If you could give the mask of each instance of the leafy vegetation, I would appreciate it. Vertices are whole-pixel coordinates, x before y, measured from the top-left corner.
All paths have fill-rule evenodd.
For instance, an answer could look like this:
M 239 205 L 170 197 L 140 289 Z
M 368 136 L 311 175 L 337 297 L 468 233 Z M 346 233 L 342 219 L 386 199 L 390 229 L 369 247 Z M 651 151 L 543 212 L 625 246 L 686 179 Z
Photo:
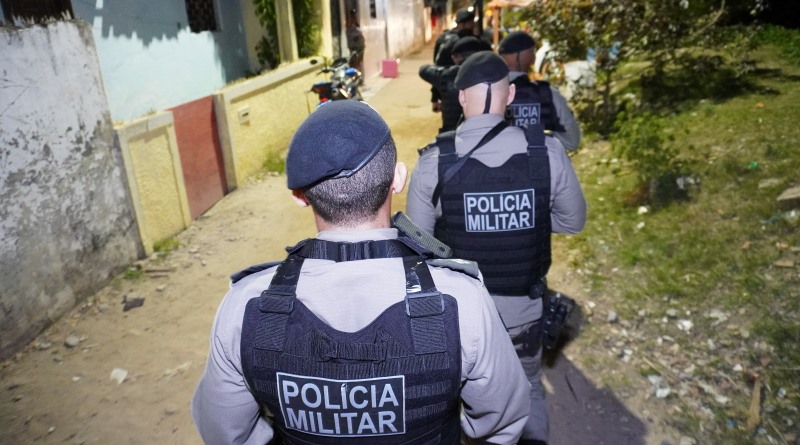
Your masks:
M 791 443 L 800 433 L 796 415 L 800 406 L 800 323 L 800 222 L 796 212 L 778 207 L 776 197 L 786 188 L 798 184 L 800 128 L 794 121 L 800 114 L 800 69 L 791 48 L 800 36 L 799 32 L 768 28 L 755 36 L 761 46 L 754 50 L 747 70 L 740 70 L 723 51 L 686 50 L 657 72 L 651 62 L 623 64 L 617 70 L 628 78 L 612 83 L 611 89 L 634 97 L 613 122 L 610 144 L 595 134 L 593 143 L 573 158 L 590 205 L 590 219 L 584 232 L 567 242 L 582 253 L 575 265 L 591 284 L 593 295 L 604 295 L 621 316 L 637 320 L 637 313 L 654 314 L 638 318 L 637 325 L 646 332 L 639 351 L 652 359 L 638 370 L 644 377 L 658 373 L 680 386 L 679 369 L 654 368 L 652 354 L 669 355 L 669 362 L 697 365 L 687 385 L 700 391 L 672 399 L 682 407 L 673 413 L 672 425 L 703 443 Z M 749 426 L 751 397 L 756 385 L 763 385 L 760 423 Z M 695 323 L 690 333 L 681 331 L 663 314 L 671 308 Z M 664 189 L 641 185 L 654 181 L 675 192 L 662 196 L 652 192 Z M 722 392 L 714 396 L 696 382 L 705 382 Z M 603 326 L 589 326 L 587 335 L 602 335 Z M 670 350 L 658 343 L 665 337 L 675 341 Z M 695 61 L 695 66 L 678 63 L 682 57 Z
M 321 21 L 319 9 L 317 4 L 318 0 L 291 0 L 292 10 L 299 57 L 309 57 L 317 54 L 321 40 Z M 273 69 L 281 63 L 280 48 L 278 33 L 278 18 L 275 0 L 253 0 L 258 18 L 265 30 L 265 34 L 256 45 L 256 52 L 260 62 L 267 69 Z

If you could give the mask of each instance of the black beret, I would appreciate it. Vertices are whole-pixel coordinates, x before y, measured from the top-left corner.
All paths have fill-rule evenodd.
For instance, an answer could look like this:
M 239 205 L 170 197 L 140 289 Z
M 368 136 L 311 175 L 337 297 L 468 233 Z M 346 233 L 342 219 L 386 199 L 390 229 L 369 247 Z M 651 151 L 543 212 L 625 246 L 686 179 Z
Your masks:
M 518 53 L 536 46 L 535 41 L 528 33 L 521 31 L 515 31 L 510 33 L 499 43 L 498 50 L 498 54 L 511 54 Z
M 377 111 L 364 102 L 352 100 L 341 100 L 326 103 L 312 113 L 299 127 L 291 140 L 286 161 L 286 173 L 289 190 L 304 189 L 324 179 L 349 177 L 366 165 L 385 144 L 391 136 L 389 128 Z
M 464 9 L 459 9 L 456 13 L 455 17 L 455 21 L 458 23 L 469 22 L 474 20 L 474 12 L 467 8 L 462 8 Z
M 468 57 L 462 64 L 459 69 L 455 79 L 455 85 L 460 91 L 481 83 L 494 83 L 508 76 L 509 72 L 509 68 L 505 61 L 499 56 L 493 52 L 489 51 L 480 51 Z
M 452 49 L 451 54 L 472 53 L 476 52 L 490 49 L 490 47 L 478 38 L 474 36 L 461 37 L 461 38 L 457 40 Z

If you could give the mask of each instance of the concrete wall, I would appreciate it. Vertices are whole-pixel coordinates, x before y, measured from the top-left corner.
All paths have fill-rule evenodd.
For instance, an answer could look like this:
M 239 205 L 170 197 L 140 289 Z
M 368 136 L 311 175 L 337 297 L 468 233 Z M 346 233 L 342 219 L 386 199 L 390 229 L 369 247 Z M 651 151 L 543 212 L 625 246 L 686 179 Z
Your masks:
M 173 117 L 171 112 L 162 112 L 124 124 L 117 127 L 128 180 L 128 185 L 134 206 L 142 244 L 147 255 L 154 253 L 153 245 L 182 231 L 191 224 L 191 219 L 180 159 L 178 153 Z
M 216 0 L 215 5 L 220 27 L 219 31 L 194 33 L 188 27 L 185 0 L 91 0 L 71 2 L 76 16 L 91 23 L 112 116 L 115 121 L 128 120 L 156 111 L 166 109 L 202 97 L 232 81 L 245 76 L 251 68 L 246 34 L 256 17 L 242 15 L 240 0 Z
M 309 60 L 302 60 L 222 89 L 214 95 L 216 113 L 229 190 L 233 190 L 250 177 L 263 170 L 265 161 L 270 153 L 284 155 L 294 131 L 316 106 L 317 98 L 313 93 L 307 93 L 314 82 L 326 79 L 321 75 L 317 75 L 322 63 L 312 65 Z
M 425 40 L 426 29 L 430 29 L 430 25 L 429 16 L 426 12 L 423 0 L 411 0 L 402 2 L 392 1 L 387 1 L 387 15 L 390 19 L 387 23 L 387 43 L 388 47 L 387 51 L 388 57 L 394 58 L 398 57 L 412 49 L 420 46 L 424 44 Z
M 0 242 L 0 360 L 32 339 L 56 318 L 70 309 L 84 297 L 95 292 L 140 255 L 137 230 L 125 182 L 125 175 L 104 92 L 91 29 L 86 23 L 75 21 L 25 27 L 0 27 L 0 53 L 2 57 L 0 86 Z

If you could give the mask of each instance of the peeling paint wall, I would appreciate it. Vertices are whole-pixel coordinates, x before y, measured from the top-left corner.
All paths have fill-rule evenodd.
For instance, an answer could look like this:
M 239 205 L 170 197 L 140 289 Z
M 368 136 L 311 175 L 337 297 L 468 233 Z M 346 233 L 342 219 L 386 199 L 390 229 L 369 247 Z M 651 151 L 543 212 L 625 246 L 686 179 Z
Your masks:
M 32 339 L 54 320 L 82 299 L 96 291 L 140 255 L 137 229 L 125 182 L 125 174 L 102 83 L 91 27 L 79 21 L 23 27 L 0 27 L 0 52 L 3 56 L 0 68 L 0 333 L 0 359 L 7 357 Z

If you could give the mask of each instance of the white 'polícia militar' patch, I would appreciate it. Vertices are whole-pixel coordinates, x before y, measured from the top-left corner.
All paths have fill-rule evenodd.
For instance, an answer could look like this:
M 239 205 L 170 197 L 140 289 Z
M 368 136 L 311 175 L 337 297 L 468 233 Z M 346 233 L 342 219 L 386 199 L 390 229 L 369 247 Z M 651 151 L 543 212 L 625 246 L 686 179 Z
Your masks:
M 494 232 L 520 230 L 533 228 L 535 215 L 534 204 L 535 193 L 534 189 L 484 193 L 467 193 L 463 195 L 466 231 L 471 232 Z
M 519 103 L 509 105 L 506 111 L 506 118 L 510 120 L 516 126 L 539 124 L 541 115 L 541 104 L 537 103 Z
M 278 393 L 281 411 L 286 423 L 287 428 L 315 435 L 337 437 L 363 437 L 405 434 L 405 412 L 404 375 L 368 379 L 348 380 L 335 380 L 277 372 Z

